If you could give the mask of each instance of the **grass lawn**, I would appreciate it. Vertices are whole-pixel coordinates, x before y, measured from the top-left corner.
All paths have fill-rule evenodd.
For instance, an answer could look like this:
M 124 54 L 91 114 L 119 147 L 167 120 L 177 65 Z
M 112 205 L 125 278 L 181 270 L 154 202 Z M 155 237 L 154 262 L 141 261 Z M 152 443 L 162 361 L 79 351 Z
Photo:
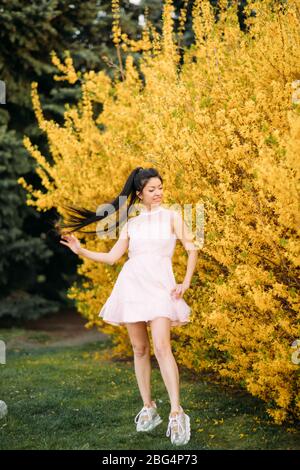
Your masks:
M 134 419 L 142 406 L 132 361 L 113 361 L 101 359 L 101 352 L 111 346 L 110 340 L 70 347 L 52 347 L 47 345 L 47 334 L 31 332 L 27 335 L 41 347 L 8 348 L 6 364 L 1 366 L 0 399 L 7 403 L 9 412 L 0 422 L 0 449 L 101 449 L 105 450 L 130 449 L 158 450 L 191 449 L 197 450 L 232 449 L 300 449 L 300 426 L 278 426 L 273 424 L 265 411 L 265 403 L 243 391 L 226 388 L 201 378 L 196 378 L 180 366 L 181 394 L 181 403 L 191 419 L 191 440 L 186 446 L 175 447 L 165 435 L 168 423 L 169 399 L 155 358 L 153 358 L 152 381 L 153 398 L 157 403 L 163 422 L 150 433 L 136 433 Z M 5 340 L 17 333 L 0 330 L 0 338 Z

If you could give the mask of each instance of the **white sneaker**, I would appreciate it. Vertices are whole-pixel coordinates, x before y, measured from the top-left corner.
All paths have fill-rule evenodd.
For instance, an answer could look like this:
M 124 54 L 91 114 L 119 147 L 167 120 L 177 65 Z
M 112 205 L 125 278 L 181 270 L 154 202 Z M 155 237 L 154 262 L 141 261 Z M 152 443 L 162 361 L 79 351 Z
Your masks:
M 174 416 L 169 415 L 169 422 L 166 434 L 168 438 L 171 434 L 171 443 L 175 445 L 183 445 L 188 443 L 190 439 L 190 420 L 189 416 L 184 413 L 182 407 L 180 407 L 182 412 L 177 414 Z
M 153 429 L 163 421 L 157 412 L 156 404 L 153 404 L 155 405 L 150 407 L 144 406 L 141 410 L 136 416 L 134 420 L 135 423 L 137 424 L 136 429 L 138 432 L 141 431 L 149 431 Z

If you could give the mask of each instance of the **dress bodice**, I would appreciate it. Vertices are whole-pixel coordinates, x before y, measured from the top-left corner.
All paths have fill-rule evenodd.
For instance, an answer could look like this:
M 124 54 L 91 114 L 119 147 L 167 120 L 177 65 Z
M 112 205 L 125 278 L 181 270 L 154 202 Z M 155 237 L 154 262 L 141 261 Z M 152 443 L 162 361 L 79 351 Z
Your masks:
M 128 224 L 129 246 L 128 253 L 129 258 L 142 254 L 166 256 L 172 258 L 176 243 L 176 234 L 172 232 L 171 217 L 171 210 L 160 206 L 150 211 L 143 210 L 138 216 L 129 219 Z

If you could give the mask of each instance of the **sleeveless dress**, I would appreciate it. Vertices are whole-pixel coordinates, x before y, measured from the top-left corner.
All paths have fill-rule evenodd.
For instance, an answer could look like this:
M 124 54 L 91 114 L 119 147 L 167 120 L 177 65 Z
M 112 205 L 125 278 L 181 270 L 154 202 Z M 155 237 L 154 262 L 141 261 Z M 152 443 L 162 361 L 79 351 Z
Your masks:
M 191 309 L 182 297 L 177 299 L 171 296 L 171 290 L 176 286 L 176 282 L 172 267 L 172 259 L 177 239 L 176 234 L 172 232 L 171 219 L 171 210 L 160 205 L 150 211 L 142 209 L 139 215 L 128 219 L 127 224 L 127 231 L 129 239 L 128 254 L 129 259 L 124 264 L 116 280 L 110 295 L 100 311 L 99 315 L 105 322 L 115 325 L 144 321 L 149 325 L 150 321 L 157 317 L 167 317 L 171 319 L 170 327 L 188 324 Z

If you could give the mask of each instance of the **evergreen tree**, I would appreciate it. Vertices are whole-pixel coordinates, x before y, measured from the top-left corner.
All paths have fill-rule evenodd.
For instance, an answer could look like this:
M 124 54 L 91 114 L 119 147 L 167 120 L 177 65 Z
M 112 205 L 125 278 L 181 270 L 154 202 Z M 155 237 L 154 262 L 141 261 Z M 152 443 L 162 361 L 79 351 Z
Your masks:
M 53 80 L 54 67 L 51 62 L 52 49 L 60 56 L 64 56 L 64 51 L 69 50 L 77 68 L 83 71 L 89 69 L 99 69 L 107 67 L 107 62 L 101 57 L 106 54 L 113 63 L 116 59 L 115 50 L 111 37 L 111 27 L 112 19 L 110 2 L 69 0 L 34 0 L 30 2 L 19 0 L 0 0 L 0 78 L 6 84 L 6 103 L 0 106 L 0 169 L 1 173 L 0 192 L 1 261 L 0 266 L 0 318 L 13 317 L 13 318 L 34 317 L 57 310 L 62 302 L 69 302 L 65 294 L 68 286 L 76 274 L 76 259 L 69 256 L 51 235 L 51 222 L 55 216 L 54 211 L 39 213 L 26 205 L 26 192 L 18 185 L 17 180 L 20 175 L 36 187 L 40 187 L 40 182 L 35 172 L 35 163 L 25 150 L 22 141 L 24 135 L 28 135 L 48 156 L 45 138 L 39 130 L 33 113 L 30 92 L 31 83 L 37 80 L 45 114 L 59 121 L 62 117 L 65 102 L 71 103 L 78 98 L 79 90 L 77 86 L 65 88 Z M 126 8 L 136 11 L 131 20 L 137 23 L 139 7 L 127 2 Z
M 30 317 L 57 310 L 61 302 L 67 302 L 65 292 L 76 274 L 77 259 L 69 256 L 55 238 L 51 238 L 50 223 L 56 216 L 55 211 L 38 213 L 26 205 L 26 194 L 16 181 L 21 174 L 33 187 L 42 187 L 34 170 L 36 164 L 24 149 L 22 141 L 24 135 L 28 135 L 51 161 L 45 139 L 38 128 L 32 109 L 30 86 L 33 81 L 37 81 L 43 109 L 47 118 L 52 118 L 59 122 L 63 120 L 64 104 L 76 102 L 80 93 L 80 86 L 76 84 L 71 88 L 53 80 L 53 75 L 56 71 L 51 62 L 51 50 L 63 57 L 66 50 L 70 51 L 77 71 L 105 69 L 110 76 L 119 65 L 115 46 L 112 40 L 112 1 L 90 0 L 86 1 L 74 0 L 0 0 L 0 79 L 6 83 L 6 105 L 0 105 L 0 166 L 1 176 L 0 189 L 1 251 L 0 274 L 0 317 Z M 149 19 L 158 32 L 162 33 L 162 14 L 164 2 L 160 0 L 142 1 L 121 1 L 120 19 L 123 31 L 136 40 L 141 37 L 145 8 Z M 187 15 L 182 47 L 193 43 L 191 8 L 193 2 L 175 0 L 175 28 L 179 25 L 178 18 L 181 7 L 187 5 Z M 134 58 L 138 64 L 139 55 L 137 51 Z M 212 0 L 212 4 L 217 4 L 217 0 Z M 124 53 L 121 61 L 125 61 Z

